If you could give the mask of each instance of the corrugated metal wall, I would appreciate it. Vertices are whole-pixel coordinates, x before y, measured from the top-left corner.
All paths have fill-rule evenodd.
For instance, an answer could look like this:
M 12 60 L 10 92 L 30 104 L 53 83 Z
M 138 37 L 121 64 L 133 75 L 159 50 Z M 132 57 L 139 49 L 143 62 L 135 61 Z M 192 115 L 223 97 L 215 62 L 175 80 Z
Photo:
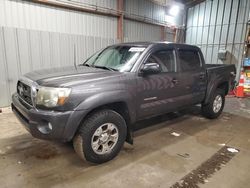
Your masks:
M 137 22 L 128 20 L 124 20 L 124 40 L 125 42 L 138 41 L 160 41 L 161 39 L 161 28 L 162 27 L 153 25 Z
M 208 0 L 188 10 L 187 28 L 186 37 L 186 43 L 195 45 L 199 46 L 202 50 L 204 54 L 207 63 L 211 63 L 215 64 L 219 63 L 236 64 L 242 61 L 246 29 L 246 24 L 249 18 L 250 2 L 249 0 Z M 219 49 L 224 49 L 229 52 L 226 61 L 222 61 L 218 59 L 218 55 Z
M 55 32 L 71 34 L 76 34 L 90 36 L 98 36 L 104 38 L 116 38 L 117 19 L 112 17 L 106 17 L 104 16 L 69 10 L 57 8 L 52 7 L 30 2 L 17 0 L 0 0 L 0 26 L 20 28 L 26 28 L 24 29 Z
M 169 42 L 174 42 L 175 38 L 175 31 L 174 33 L 173 29 L 167 28 L 165 30 L 164 36 L 165 34 L 165 40 Z M 180 37 L 180 41 L 178 42 L 183 43 L 182 39 L 181 41 L 181 35 Z
M 124 20 L 124 40 L 125 42 L 140 41 L 161 41 L 162 39 L 162 30 L 161 26 L 160 26 L 149 24 L 142 23 L 128 20 Z M 164 32 L 165 37 L 164 37 L 166 41 L 170 42 L 174 42 L 175 34 L 175 33 L 172 29 L 168 28 L 166 28 Z
M 160 21 L 160 22 L 164 22 L 165 20 L 165 7 L 162 6 L 154 3 L 152 1 L 138 0 L 126 0 L 125 3 L 125 11 L 131 15 L 135 15 L 143 17 L 145 17 Z
M 160 5 L 148 0 L 125 0 L 124 7 L 126 14 L 133 16 L 144 18 L 149 18 L 158 22 L 164 23 L 166 21 L 165 19 L 166 11 L 166 7 Z M 124 20 L 124 41 L 128 42 L 133 41 L 160 41 L 162 38 L 162 34 L 161 27 L 156 25 L 152 25 L 138 22 L 128 20 Z M 172 29 L 167 28 L 164 34 L 167 41 L 173 42 L 174 40 L 174 33 Z M 177 25 L 182 25 L 183 20 L 182 20 L 184 12 L 182 12 L 176 17 L 175 21 Z
M 117 8 L 117 0 L 73 0 L 74 3 L 75 2 L 80 2 L 85 4 L 94 5 L 99 7 L 103 7 L 116 10 Z M 72 0 L 68 0 L 71 1 L 72 1 Z

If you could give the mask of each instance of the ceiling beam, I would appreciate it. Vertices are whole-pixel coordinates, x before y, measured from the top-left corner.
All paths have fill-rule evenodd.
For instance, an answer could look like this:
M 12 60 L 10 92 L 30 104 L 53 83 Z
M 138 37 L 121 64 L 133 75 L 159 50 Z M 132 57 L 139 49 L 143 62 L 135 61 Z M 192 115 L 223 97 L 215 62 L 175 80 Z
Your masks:
M 70 0 L 68 3 L 63 1 L 47 0 L 31 0 L 31 3 L 32 2 L 47 5 L 70 10 L 85 12 L 97 14 L 107 16 L 115 17 L 119 17 L 120 13 L 118 11 L 102 9 L 94 7 L 84 7 L 80 5 L 76 4 L 71 4 Z M 29 2 L 30 2 L 30 0 L 24 0 Z
M 185 6 L 187 7 L 185 8 L 190 8 L 205 1 L 206 0 L 190 0 L 186 1 Z

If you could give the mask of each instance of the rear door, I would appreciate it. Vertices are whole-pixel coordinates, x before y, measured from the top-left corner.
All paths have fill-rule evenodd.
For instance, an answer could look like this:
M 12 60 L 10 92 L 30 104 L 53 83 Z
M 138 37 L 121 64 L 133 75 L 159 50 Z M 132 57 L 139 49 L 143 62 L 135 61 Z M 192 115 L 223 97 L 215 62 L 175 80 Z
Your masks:
M 180 80 L 183 84 L 183 95 L 185 95 L 185 99 L 182 104 L 193 104 L 200 103 L 204 98 L 206 90 L 206 74 L 202 61 L 202 55 L 200 51 L 194 48 L 195 49 L 189 48 L 179 48 L 177 51 L 181 75 Z

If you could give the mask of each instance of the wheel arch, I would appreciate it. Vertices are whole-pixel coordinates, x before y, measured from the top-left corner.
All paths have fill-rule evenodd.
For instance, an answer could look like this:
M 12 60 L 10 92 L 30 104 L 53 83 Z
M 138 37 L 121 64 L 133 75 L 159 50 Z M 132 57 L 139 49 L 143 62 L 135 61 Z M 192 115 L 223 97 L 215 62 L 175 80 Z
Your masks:
M 216 83 L 215 83 L 209 86 L 211 87 L 207 90 L 207 91 L 205 99 L 203 103 L 206 104 L 208 103 L 212 95 L 216 90 L 216 89 L 220 89 L 224 91 L 225 93 L 225 95 L 227 95 L 229 91 L 229 82 L 227 81 L 221 81 Z
M 227 95 L 229 91 L 229 83 L 227 81 L 223 81 L 225 82 L 221 82 L 220 85 L 219 83 L 216 89 L 223 89 L 221 90 L 225 91 L 225 95 Z
M 122 101 L 115 101 L 117 102 L 113 102 L 98 106 L 94 108 L 87 113 L 85 117 L 83 117 L 81 122 L 78 126 L 78 128 L 87 117 L 92 115 L 94 113 L 100 110 L 109 109 L 114 111 L 121 115 L 124 119 L 126 123 L 127 127 L 127 132 L 126 141 L 131 144 L 133 144 L 132 127 L 132 123 L 130 114 L 129 109 L 129 108 L 126 102 Z

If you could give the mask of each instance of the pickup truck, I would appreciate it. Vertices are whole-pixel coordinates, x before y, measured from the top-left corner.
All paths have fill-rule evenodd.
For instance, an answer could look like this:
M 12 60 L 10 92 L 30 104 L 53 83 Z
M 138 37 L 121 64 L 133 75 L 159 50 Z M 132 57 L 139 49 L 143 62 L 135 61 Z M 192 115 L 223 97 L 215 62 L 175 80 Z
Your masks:
M 27 73 L 17 81 L 17 92 L 12 95 L 12 110 L 28 131 L 36 138 L 52 140 L 59 140 L 64 142 L 73 141 L 73 145 L 76 152 L 80 157 L 94 163 L 102 163 L 113 159 L 119 152 L 123 146 L 124 142 L 133 143 L 133 133 L 135 122 L 144 119 L 176 111 L 191 105 L 201 104 L 201 110 L 203 115 L 208 118 L 217 118 L 221 113 L 224 107 L 225 97 L 233 84 L 236 70 L 234 65 L 212 64 L 205 64 L 203 55 L 199 47 L 183 44 L 156 42 L 140 42 L 136 43 L 127 43 L 112 45 L 96 53 L 83 63 L 77 66 L 54 68 Z

